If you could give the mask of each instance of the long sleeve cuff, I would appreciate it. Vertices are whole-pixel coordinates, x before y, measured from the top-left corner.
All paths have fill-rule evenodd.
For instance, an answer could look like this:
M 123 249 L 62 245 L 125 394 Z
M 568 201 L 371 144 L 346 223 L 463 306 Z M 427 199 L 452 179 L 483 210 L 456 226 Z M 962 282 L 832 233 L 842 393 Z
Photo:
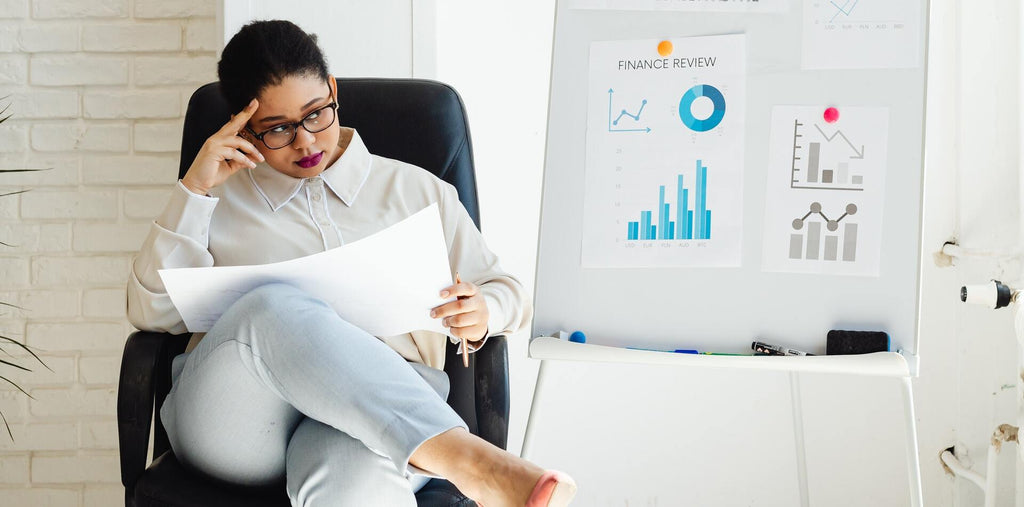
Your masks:
M 469 350 L 470 355 L 483 347 L 490 336 L 489 327 L 483 338 L 477 341 L 467 341 L 468 350 Z M 457 353 L 461 355 L 463 351 L 462 344 L 461 346 L 462 341 L 460 338 L 449 336 L 450 342 L 458 345 Z
M 220 198 L 199 195 L 188 190 L 179 180 L 165 209 L 156 220 L 157 224 L 166 229 L 193 239 L 205 247 L 209 246 L 209 228 L 214 210 Z

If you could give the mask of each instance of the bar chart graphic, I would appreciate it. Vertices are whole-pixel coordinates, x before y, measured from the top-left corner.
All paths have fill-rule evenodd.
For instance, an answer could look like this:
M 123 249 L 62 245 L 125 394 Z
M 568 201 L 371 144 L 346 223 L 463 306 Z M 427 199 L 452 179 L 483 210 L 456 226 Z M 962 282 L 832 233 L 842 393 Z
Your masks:
M 565 230 L 567 242 L 580 241 L 579 265 L 585 269 L 739 267 L 742 263 L 746 117 L 746 36 L 741 34 L 672 38 L 669 51 L 664 39 L 594 41 L 590 42 L 586 119 L 586 150 L 581 173 L 572 173 L 572 191 L 582 193 L 581 224 Z M 556 206 L 575 206 L 576 193 L 569 199 L 558 199 Z M 674 58 L 697 58 L 689 64 L 672 64 Z
M 793 134 L 790 187 L 797 189 L 843 190 L 860 191 L 864 189 L 864 174 L 858 170 L 865 157 L 866 149 L 864 145 L 856 146 L 842 130 L 838 129 L 830 135 L 825 133 L 821 126 L 814 124 L 814 129 L 807 135 L 805 125 L 799 118 L 793 121 Z M 823 149 L 831 152 L 827 158 L 832 162 L 827 162 Z
M 645 210 L 640 212 L 639 220 L 628 222 L 627 232 L 627 241 L 711 240 L 712 223 L 711 214 L 707 201 L 707 190 L 708 168 L 698 159 L 696 164 L 692 211 L 690 207 L 690 189 L 684 187 L 684 174 L 677 175 L 676 188 L 676 211 L 672 213 L 671 204 L 666 201 L 666 185 L 659 186 L 659 202 L 657 210 L 657 222 L 653 222 L 654 216 L 652 210 Z
M 856 262 L 857 255 L 858 224 L 846 219 L 857 213 L 857 206 L 852 203 L 846 206 L 843 214 L 832 220 L 822 211 L 822 203 L 814 202 L 809 207 L 809 211 L 803 216 L 792 221 L 792 228 L 795 232 L 790 235 L 788 256 L 791 260 Z

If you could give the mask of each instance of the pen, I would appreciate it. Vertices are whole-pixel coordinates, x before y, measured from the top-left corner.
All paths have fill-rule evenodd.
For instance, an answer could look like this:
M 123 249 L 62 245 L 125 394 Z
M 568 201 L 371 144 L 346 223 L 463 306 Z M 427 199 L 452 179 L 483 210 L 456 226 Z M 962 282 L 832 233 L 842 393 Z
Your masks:
M 757 354 L 766 355 L 789 356 L 811 356 L 814 354 L 810 354 L 797 350 L 756 341 L 752 343 L 751 347 Z
M 462 336 L 461 341 L 463 360 L 464 367 L 468 368 L 469 366 L 468 342 L 466 338 Z M 460 284 L 461 280 L 458 271 L 456 274 L 456 284 Z M 458 299 L 465 299 L 467 296 L 459 296 Z

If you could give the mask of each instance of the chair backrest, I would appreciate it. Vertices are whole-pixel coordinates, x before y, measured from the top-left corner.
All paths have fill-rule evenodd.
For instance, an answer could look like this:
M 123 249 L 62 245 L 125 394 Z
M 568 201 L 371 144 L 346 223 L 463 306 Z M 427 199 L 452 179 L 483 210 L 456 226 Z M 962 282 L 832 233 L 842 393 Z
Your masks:
M 480 222 L 470 134 L 464 106 L 458 93 L 448 85 L 434 81 L 414 79 L 361 78 L 338 78 L 339 124 L 356 129 L 371 153 L 416 165 L 429 171 L 456 188 L 461 201 L 479 229 Z M 231 113 L 220 91 L 220 84 L 216 82 L 199 87 L 190 100 L 186 114 L 178 178 L 184 176 L 205 140 L 228 121 Z
M 403 161 L 424 168 L 455 187 L 461 201 L 478 227 L 480 223 L 471 142 L 464 104 L 455 90 L 443 83 L 416 79 L 361 78 L 338 78 L 339 124 L 356 129 L 371 153 Z M 472 432 L 503 448 L 507 437 L 507 393 L 503 397 L 504 411 L 499 419 L 478 421 L 477 390 L 507 389 L 507 352 L 502 346 L 503 360 L 477 368 L 475 362 L 467 370 L 455 353 L 455 348 L 449 344 L 445 368 L 451 384 L 448 402 L 465 421 Z M 184 176 L 205 140 L 228 121 L 231 115 L 218 83 L 203 85 L 191 96 L 184 123 L 179 178 Z M 157 436 L 154 455 L 167 449 L 166 437 L 157 417 Z M 170 386 L 163 386 L 157 394 L 157 411 Z M 171 357 L 181 351 L 177 349 L 166 352 Z M 489 378 L 501 374 L 506 378 Z

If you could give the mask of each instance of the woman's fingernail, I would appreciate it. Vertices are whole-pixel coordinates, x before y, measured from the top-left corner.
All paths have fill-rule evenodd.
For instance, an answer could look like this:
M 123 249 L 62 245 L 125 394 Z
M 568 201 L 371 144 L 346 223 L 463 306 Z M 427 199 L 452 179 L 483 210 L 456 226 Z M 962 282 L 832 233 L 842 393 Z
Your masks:
M 436 311 L 433 311 L 433 309 L 430 313 L 431 318 L 432 317 L 436 317 Z
M 445 298 L 449 296 L 449 292 L 447 290 L 440 292 L 440 296 L 443 298 Z

